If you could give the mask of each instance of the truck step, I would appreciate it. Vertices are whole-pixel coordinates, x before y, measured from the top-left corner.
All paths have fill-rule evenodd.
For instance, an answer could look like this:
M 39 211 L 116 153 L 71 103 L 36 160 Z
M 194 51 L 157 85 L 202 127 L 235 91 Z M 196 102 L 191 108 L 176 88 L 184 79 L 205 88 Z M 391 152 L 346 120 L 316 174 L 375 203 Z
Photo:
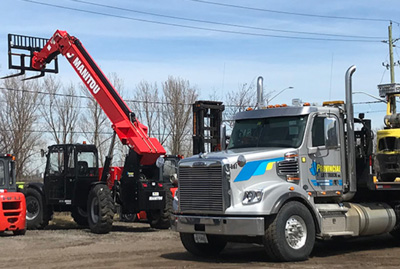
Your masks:
M 376 190 L 400 190 L 400 182 L 376 182 L 375 185 Z

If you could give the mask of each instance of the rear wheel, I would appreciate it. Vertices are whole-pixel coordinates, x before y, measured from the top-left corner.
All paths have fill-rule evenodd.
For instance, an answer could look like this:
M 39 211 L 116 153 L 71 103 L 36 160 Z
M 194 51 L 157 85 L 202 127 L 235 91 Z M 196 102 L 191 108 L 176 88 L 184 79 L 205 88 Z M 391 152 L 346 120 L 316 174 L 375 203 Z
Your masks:
M 25 193 L 26 205 L 26 223 L 28 229 L 41 229 L 47 226 L 50 218 L 48 216 L 47 208 L 44 207 L 44 200 L 41 194 L 36 190 L 32 188 L 27 188 Z
M 115 209 L 114 204 L 111 193 L 109 189 L 106 185 L 102 184 L 96 184 L 91 190 L 89 194 L 88 203 L 87 207 L 89 216 L 88 217 L 88 221 L 90 229 L 93 233 L 100 234 L 104 234 L 110 232 L 112 227 L 113 219 L 115 213 Z
M 266 251 L 270 258 L 276 261 L 296 261 L 307 260 L 313 248 L 315 241 L 315 225 L 311 213 L 302 203 L 293 201 L 285 204 L 274 218 L 270 220 L 270 222 L 266 229 L 263 240 Z
M 194 255 L 203 257 L 214 256 L 220 253 L 225 247 L 227 243 L 221 236 L 215 235 L 206 235 L 204 234 L 198 235 L 186 233 L 180 233 L 181 242 L 187 251 Z M 197 235 L 200 238 L 196 238 Z
M 71 211 L 71 215 L 76 223 L 81 226 L 88 226 L 88 216 L 87 211 L 78 206 L 74 206 Z
M 172 212 L 172 207 L 173 199 L 171 191 L 168 189 L 166 189 L 165 206 L 165 208 L 161 210 L 155 210 L 147 211 L 146 214 L 151 227 L 157 229 L 168 229 L 170 226 L 170 219 Z
M 400 223 L 396 223 L 395 227 L 391 230 L 393 231 L 390 231 L 390 233 L 394 238 L 399 239 L 400 239 Z M 396 205 L 395 209 L 397 207 Z

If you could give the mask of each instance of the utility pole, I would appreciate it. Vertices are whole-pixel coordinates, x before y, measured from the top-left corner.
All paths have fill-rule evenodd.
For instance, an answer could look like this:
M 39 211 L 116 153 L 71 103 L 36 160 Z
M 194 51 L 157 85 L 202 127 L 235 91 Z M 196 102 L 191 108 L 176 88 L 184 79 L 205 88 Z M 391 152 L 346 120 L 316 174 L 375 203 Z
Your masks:
M 392 21 L 390 21 L 390 25 L 388 26 L 389 44 L 389 49 L 390 67 L 390 74 L 391 84 L 394 84 L 395 82 L 394 68 L 393 55 L 393 49 L 392 30 Z M 389 109 L 390 114 L 395 114 L 396 112 L 396 96 L 394 95 L 389 95 Z
M 395 84 L 395 76 L 394 69 L 395 65 L 393 58 L 393 51 L 394 43 L 400 39 L 394 39 L 393 41 L 392 34 L 392 21 L 390 21 L 390 25 L 388 27 L 388 34 L 389 38 L 388 41 L 382 41 L 389 44 L 389 64 L 382 64 L 390 70 L 390 84 L 384 84 L 378 85 L 380 97 L 386 97 L 387 101 L 387 112 L 385 118 L 385 123 L 387 127 L 391 127 L 398 126 L 400 127 L 400 122 L 397 118 L 396 107 L 396 97 L 398 97 L 400 93 L 400 84 Z
M 386 84 L 378 85 L 381 97 L 386 97 L 388 102 L 387 105 L 387 115 L 391 115 L 396 114 L 396 94 L 398 94 L 400 89 L 400 85 L 396 84 L 395 81 L 395 77 L 394 68 L 395 64 L 393 58 L 393 49 L 394 43 L 399 40 L 397 39 L 393 40 L 392 35 L 392 21 L 390 21 L 390 25 L 388 27 L 388 34 L 389 38 L 388 41 L 382 41 L 389 44 L 389 64 L 384 65 L 386 64 L 383 63 L 384 66 L 390 70 L 390 84 Z M 388 124 L 387 120 L 385 122 Z
M 390 25 L 388 26 L 389 42 L 389 46 L 390 68 L 390 73 L 391 83 L 395 83 L 394 65 L 393 54 L 393 47 L 392 30 L 392 21 L 390 21 Z

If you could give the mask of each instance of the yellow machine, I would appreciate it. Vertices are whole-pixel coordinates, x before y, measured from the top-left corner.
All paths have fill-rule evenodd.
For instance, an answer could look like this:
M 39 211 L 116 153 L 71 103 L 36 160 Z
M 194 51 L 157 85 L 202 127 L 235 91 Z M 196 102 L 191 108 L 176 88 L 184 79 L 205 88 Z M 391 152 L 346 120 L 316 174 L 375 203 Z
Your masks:
M 380 97 L 386 97 L 387 103 L 387 113 L 384 120 L 386 128 L 377 132 L 377 136 L 375 165 L 378 181 L 389 182 L 400 182 L 400 114 L 396 113 L 396 97 L 400 97 L 400 84 L 395 83 L 387 84 L 378 85 Z

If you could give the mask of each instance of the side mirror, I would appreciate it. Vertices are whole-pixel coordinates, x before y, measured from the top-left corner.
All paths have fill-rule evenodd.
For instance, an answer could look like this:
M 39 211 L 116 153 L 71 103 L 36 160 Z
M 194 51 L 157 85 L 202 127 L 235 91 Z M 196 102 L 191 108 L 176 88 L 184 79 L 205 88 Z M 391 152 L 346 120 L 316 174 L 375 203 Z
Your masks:
M 42 148 L 40 151 L 42 159 L 45 155 L 45 152 Z

